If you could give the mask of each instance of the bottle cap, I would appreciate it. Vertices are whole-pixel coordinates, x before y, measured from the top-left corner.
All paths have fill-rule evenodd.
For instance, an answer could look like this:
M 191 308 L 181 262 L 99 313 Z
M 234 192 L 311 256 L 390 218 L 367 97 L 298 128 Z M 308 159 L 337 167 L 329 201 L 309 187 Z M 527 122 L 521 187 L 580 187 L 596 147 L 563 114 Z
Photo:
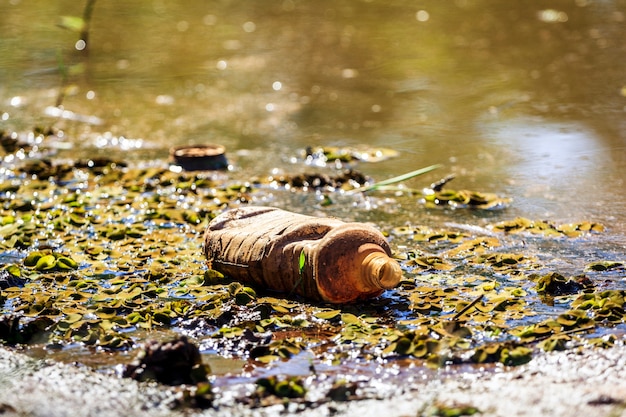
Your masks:
M 376 251 L 368 254 L 362 261 L 362 270 L 365 276 L 370 280 L 372 285 L 384 289 L 391 289 L 396 287 L 399 283 L 402 277 L 402 270 L 398 263 L 383 252 Z
M 186 171 L 213 170 L 227 170 L 229 167 L 225 154 L 225 147 L 217 144 L 208 144 L 204 145 L 194 145 L 174 147 L 170 149 L 170 156 L 174 164 L 179 166 Z

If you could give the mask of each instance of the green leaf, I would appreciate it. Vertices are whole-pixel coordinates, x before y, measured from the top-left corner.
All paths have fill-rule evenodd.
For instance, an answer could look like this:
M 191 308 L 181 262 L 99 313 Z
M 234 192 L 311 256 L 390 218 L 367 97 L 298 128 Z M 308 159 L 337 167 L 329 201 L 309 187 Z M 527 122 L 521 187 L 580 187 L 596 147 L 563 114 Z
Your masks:
M 39 271 L 45 270 L 49 270 L 55 267 L 56 265 L 56 260 L 54 256 L 55 255 L 50 254 L 49 255 L 41 256 L 43 257 L 39 258 L 35 266 L 35 269 Z
M 79 33 L 83 31 L 86 27 L 86 23 L 82 17 L 74 16 L 61 16 L 58 26 L 64 29 Z
M 57 263 L 56 265 L 58 268 L 64 270 L 75 269 L 79 268 L 77 262 L 70 258 L 65 256 L 61 256 L 57 259 Z
M 300 254 L 299 261 L 299 273 L 302 274 L 303 272 L 306 260 L 306 256 L 304 250 L 302 250 Z
M 350 313 L 342 313 L 341 316 L 342 322 L 347 325 L 353 324 L 357 325 L 361 323 L 361 320 L 356 316 Z
M 38 262 L 40 258 L 44 255 L 40 252 L 30 252 L 26 257 L 23 262 L 25 266 L 30 267 L 34 267 Z
M 11 275 L 18 278 L 21 277 L 21 272 L 20 268 L 16 265 L 12 264 L 5 266 L 4 270 Z
M 315 314 L 315 317 L 321 319 L 326 320 L 330 320 L 338 316 L 342 312 L 339 310 L 331 310 L 327 311 L 322 311 Z

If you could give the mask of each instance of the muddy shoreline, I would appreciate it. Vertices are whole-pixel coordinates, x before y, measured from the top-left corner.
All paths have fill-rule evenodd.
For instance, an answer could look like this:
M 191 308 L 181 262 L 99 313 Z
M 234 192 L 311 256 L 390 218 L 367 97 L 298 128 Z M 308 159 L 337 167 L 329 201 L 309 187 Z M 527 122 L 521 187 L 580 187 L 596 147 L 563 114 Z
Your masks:
M 564 416 L 569 415 L 626 416 L 626 380 L 622 377 L 626 366 L 626 346 L 620 345 L 608 349 L 555 352 L 540 355 L 527 364 L 518 367 L 486 372 L 447 373 L 417 384 L 411 383 L 408 391 L 400 387 L 397 394 L 386 398 L 337 402 L 331 401 L 315 407 L 308 407 L 294 403 L 287 405 L 280 404 L 261 408 L 251 408 L 235 401 L 226 401 L 230 393 L 226 391 L 216 393 L 217 407 L 202 410 L 185 407 L 173 408 L 180 396 L 180 389 L 162 386 L 154 383 L 142 383 L 96 372 L 83 366 L 35 360 L 5 348 L 0 348 L 0 414 L 4 416 L 45 416 L 49 417 L 142 415 L 159 416 L 272 416 L 297 414 L 303 416 L 399 416 L 442 415 L 436 413 L 455 408 L 477 411 L 476 415 L 503 416 Z

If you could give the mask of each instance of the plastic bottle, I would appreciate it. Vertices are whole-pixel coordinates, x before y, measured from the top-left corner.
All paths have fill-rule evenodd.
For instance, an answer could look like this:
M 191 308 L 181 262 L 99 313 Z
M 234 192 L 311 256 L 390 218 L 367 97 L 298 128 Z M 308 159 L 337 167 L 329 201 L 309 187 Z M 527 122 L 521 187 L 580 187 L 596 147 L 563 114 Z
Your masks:
M 397 286 L 402 276 L 402 271 L 398 263 L 390 257 L 391 253 L 389 246 L 383 235 L 373 227 L 359 223 L 347 223 L 334 218 L 316 218 L 269 207 L 243 207 L 229 210 L 213 219 L 208 226 L 204 238 L 204 252 L 211 268 L 248 285 L 289 294 L 297 294 L 312 300 L 333 303 L 345 303 L 377 296 L 385 290 Z

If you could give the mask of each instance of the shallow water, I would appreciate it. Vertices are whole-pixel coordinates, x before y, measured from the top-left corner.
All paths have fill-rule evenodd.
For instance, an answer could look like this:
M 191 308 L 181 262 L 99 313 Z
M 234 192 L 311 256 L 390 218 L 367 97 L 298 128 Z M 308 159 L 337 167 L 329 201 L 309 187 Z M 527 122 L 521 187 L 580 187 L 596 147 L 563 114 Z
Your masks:
M 88 58 L 75 49 L 78 34 L 56 27 L 62 15 L 82 15 L 83 2 L 1 2 L 3 36 L 0 42 L 0 98 L 3 130 L 29 131 L 34 125 L 58 127 L 64 131 L 59 156 L 103 154 L 139 160 L 165 159 L 170 145 L 215 142 L 225 145 L 231 160 L 241 171 L 263 174 L 276 165 L 289 169 L 275 154 L 287 159 L 308 145 L 383 146 L 402 151 L 399 159 L 357 167 L 378 180 L 438 162 L 446 166 L 425 180 L 410 183 L 418 188 L 447 173 L 458 174 L 453 186 L 501 193 L 516 199 L 509 213 L 567 221 L 591 218 L 624 232 L 623 190 L 626 174 L 624 69 L 625 1 L 565 1 L 502 5 L 495 1 L 411 2 L 340 1 L 300 2 L 287 0 L 280 2 L 191 1 L 179 4 L 157 1 L 137 3 L 96 2 L 92 20 Z M 59 55 L 66 67 L 82 63 L 84 72 L 69 77 L 63 108 L 102 123 L 96 125 L 46 117 L 46 107 L 54 105 L 60 90 Z
M 471 228 L 520 216 L 562 223 L 589 220 L 607 225 L 606 235 L 589 243 L 558 241 L 527 249 L 544 255 L 544 261 L 574 274 L 589 260 L 623 260 L 626 235 L 624 200 L 626 173 L 626 62 L 622 58 L 626 50 L 626 1 L 541 1 L 532 3 L 469 0 L 412 2 L 408 1 L 262 1 L 96 2 L 91 26 L 88 56 L 76 49 L 77 34 L 56 25 L 62 15 L 81 15 L 84 1 L 35 2 L 0 1 L 0 130 L 20 132 L 26 140 L 34 126 L 53 127 L 61 133 L 40 145 L 61 159 L 106 156 L 144 164 L 166 164 L 170 146 L 214 142 L 225 145 L 233 170 L 225 174 L 235 179 L 314 169 L 292 161 L 306 146 L 383 147 L 400 151 L 400 156 L 378 163 L 357 163 L 352 166 L 378 181 L 438 162 L 444 167 L 424 177 L 411 180 L 406 185 L 419 189 L 451 173 L 457 175 L 450 187 L 496 193 L 514 199 L 509 207 L 500 211 L 426 210 L 411 197 L 390 195 L 358 203 L 338 196 L 334 206 L 320 209 L 318 196 L 272 192 L 261 201 L 299 211 L 336 215 L 348 219 L 372 221 L 392 228 L 406 223 Z M 60 65 L 74 70 L 63 86 Z M 62 91 L 62 96 L 63 118 L 53 111 Z M 624 287 L 620 276 L 609 287 Z

